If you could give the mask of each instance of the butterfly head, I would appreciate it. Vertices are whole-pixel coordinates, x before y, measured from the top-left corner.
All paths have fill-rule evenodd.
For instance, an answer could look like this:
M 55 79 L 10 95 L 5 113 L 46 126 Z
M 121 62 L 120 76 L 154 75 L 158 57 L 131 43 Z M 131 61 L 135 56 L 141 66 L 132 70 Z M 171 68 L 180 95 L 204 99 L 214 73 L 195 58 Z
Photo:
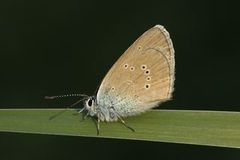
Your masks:
M 91 116 L 95 116 L 97 113 L 97 108 L 96 110 L 97 107 L 96 100 L 95 96 L 93 96 L 89 97 L 88 99 L 86 99 L 84 104 L 85 106 L 84 105 L 85 110 L 87 110 L 90 115 Z

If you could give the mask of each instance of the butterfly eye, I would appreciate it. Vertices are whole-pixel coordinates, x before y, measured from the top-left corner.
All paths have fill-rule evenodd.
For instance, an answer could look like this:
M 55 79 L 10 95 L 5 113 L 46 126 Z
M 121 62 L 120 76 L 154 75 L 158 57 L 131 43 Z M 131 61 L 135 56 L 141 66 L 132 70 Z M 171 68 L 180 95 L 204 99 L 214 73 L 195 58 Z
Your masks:
M 91 107 L 93 103 L 93 100 L 91 99 L 89 99 L 87 103 L 89 107 Z

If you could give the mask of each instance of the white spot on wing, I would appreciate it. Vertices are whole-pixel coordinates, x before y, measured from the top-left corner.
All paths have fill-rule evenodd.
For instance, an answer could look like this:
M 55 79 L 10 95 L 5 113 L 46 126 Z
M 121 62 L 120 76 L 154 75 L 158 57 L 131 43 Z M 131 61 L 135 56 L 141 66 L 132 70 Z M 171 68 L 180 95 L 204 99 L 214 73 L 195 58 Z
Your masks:
M 130 66 L 130 71 L 134 71 L 135 69 L 136 68 L 132 66 L 131 68 Z
M 138 49 L 140 52 L 142 50 L 142 46 L 138 46 L 137 50 Z
M 148 89 L 152 86 L 149 84 L 145 84 L 144 88 L 147 89 Z
M 127 63 L 122 66 L 126 69 L 127 69 L 129 65 Z
M 148 68 L 144 73 L 145 75 L 149 75 L 150 74 L 150 70 Z
M 144 63 L 142 66 L 141 64 L 141 69 L 144 70 L 148 69 L 147 68 L 147 67 Z
M 148 81 L 152 80 L 151 79 L 151 76 L 147 76 L 146 79 Z

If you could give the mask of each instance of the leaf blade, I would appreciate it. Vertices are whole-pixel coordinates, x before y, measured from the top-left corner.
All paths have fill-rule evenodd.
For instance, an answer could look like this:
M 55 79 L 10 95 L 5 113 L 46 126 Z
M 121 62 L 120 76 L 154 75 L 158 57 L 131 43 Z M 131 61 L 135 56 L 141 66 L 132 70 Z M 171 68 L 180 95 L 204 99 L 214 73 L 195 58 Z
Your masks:
M 236 148 L 240 148 L 240 112 L 201 111 L 166 110 L 153 110 L 138 116 L 130 117 L 125 120 L 128 125 L 134 128 L 137 132 L 132 132 L 121 124 L 116 122 L 110 123 L 101 123 L 100 127 L 100 135 L 97 137 L 96 127 L 92 120 L 88 118 L 83 122 L 81 122 L 81 115 L 74 116 L 73 113 L 77 113 L 73 110 L 69 110 L 53 120 L 49 120 L 50 117 L 62 110 L 63 109 L 0 109 L 0 131 L 9 132 L 37 133 L 42 134 L 64 135 L 96 137 L 128 139 L 153 141 L 162 142 L 182 143 L 191 144 L 217 146 Z

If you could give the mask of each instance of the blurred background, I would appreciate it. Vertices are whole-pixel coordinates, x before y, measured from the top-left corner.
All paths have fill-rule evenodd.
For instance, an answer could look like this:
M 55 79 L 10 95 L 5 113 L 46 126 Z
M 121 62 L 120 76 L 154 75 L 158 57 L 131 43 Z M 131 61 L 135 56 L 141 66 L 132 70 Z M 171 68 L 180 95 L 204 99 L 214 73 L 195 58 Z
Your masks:
M 42 99 L 46 95 L 56 95 L 78 93 L 93 94 L 108 70 L 123 52 L 145 31 L 157 24 L 163 25 L 170 33 L 176 52 L 176 74 L 175 91 L 172 101 L 163 104 L 158 108 L 169 109 L 179 109 L 236 111 L 240 111 L 239 93 L 240 85 L 240 76 L 239 71 L 240 67 L 239 38 L 240 34 L 239 5 L 236 1 L 230 0 L 209 1 L 171 0 L 126 1 L 68 0 L 51 1 L 9 0 L 0 2 L 0 108 L 63 108 L 75 102 L 76 98 L 49 101 Z M 61 159 L 132 158 L 136 158 L 187 159 L 235 159 L 240 157 L 240 151 L 233 149 L 177 144 L 144 142 L 120 140 L 72 137 L 23 134 L 0 133 L 0 159 Z

